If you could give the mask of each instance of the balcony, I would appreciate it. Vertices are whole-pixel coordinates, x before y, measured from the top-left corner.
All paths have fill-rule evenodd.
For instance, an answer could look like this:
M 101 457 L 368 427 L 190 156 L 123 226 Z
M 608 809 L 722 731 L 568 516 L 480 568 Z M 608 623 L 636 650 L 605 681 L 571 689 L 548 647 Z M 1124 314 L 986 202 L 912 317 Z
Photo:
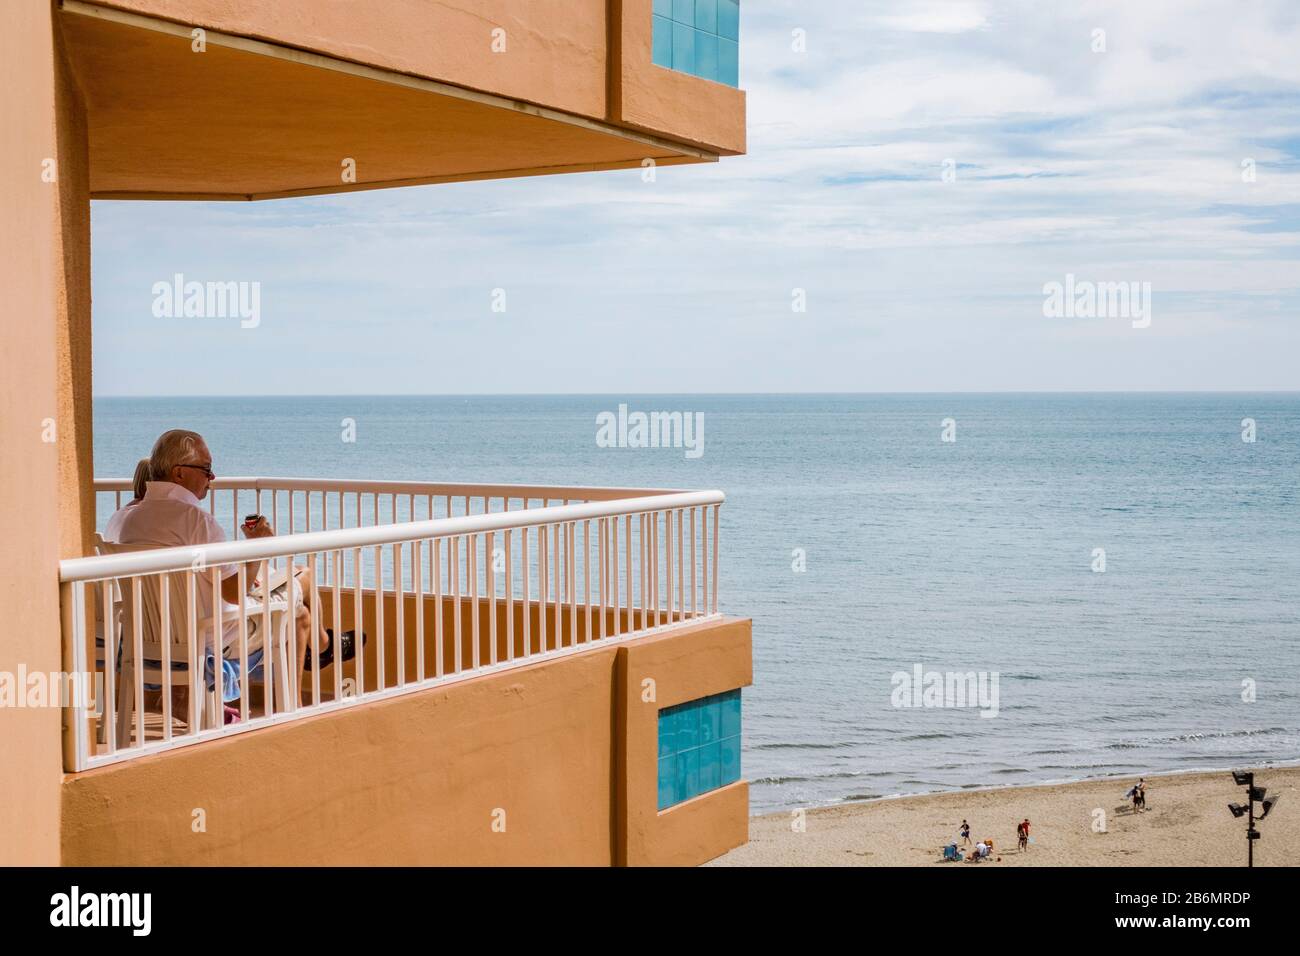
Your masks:
M 259 478 L 217 480 L 205 503 L 233 540 L 200 547 L 150 549 L 63 560 L 59 565 L 66 670 L 90 676 L 102 691 L 95 700 L 73 699 L 63 713 L 62 862 L 83 865 L 271 864 L 672 865 L 701 863 L 747 840 L 748 787 L 739 776 L 739 689 L 752 682 L 749 622 L 719 612 L 719 526 L 724 495 L 718 491 Z M 306 643 L 288 622 L 286 593 L 266 595 L 254 583 L 299 565 L 319 595 Z M 303 656 L 319 650 L 315 613 L 334 634 L 353 628 L 369 638 L 353 660 L 307 669 Z M 202 613 L 201 590 L 235 563 L 246 602 Z M 280 533 L 272 539 L 234 540 L 236 525 L 252 511 L 265 514 Z M 123 479 L 93 483 L 101 519 L 131 494 Z M 219 633 L 238 674 L 203 667 Z M 706 774 L 682 754 L 693 749 L 731 762 Z M 249 676 L 250 635 L 259 629 L 270 650 Z M 705 717 L 726 709 L 727 739 L 710 739 Z M 220 840 L 194 839 L 201 826 L 220 820 Z M 240 719 L 223 722 L 222 699 Z
M 5 265 L 10 295 L 30 321 L 6 327 L 11 393 L 2 486 L 20 507 L 4 562 L 10 626 L 0 644 L 0 671 L 89 676 L 101 694 L 6 712 L 0 791 L 14 821 L 3 860 L 53 864 L 697 863 L 745 840 L 748 804 L 744 782 L 728 775 L 666 783 L 664 766 L 693 766 L 689 733 L 664 760 L 660 714 L 718 714 L 725 693 L 730 729 L 738 725 L 734 691 L 752 682 L 749 622 L 719 614 L 719 492 L 259 479 L 222 482 L 208 504 L 227 526 L 228 544 L 119 552 L 94 543 L 96 522 L 123 501 L 125 481 L 94 482 L 90 199 L 259 200 L 405 186 L 712 162 L 745 151 L 745 92 L 653 63 L 653 0 L 521 4 L 502 0 L 393 0 L 377 18 L 359 5 L 302 0 L 62 0 L 21 6 L 5 33 L 6 64 L 13 62 L 15 168 L 3 203 L 19 239 Z M 356 659 L 305 669 L 325 627 L 369 635 Z M 292 624 L 293 588 L 276 594 L 272 578 L 299 564 L 314 607 L 303 641 Z M 240 602 L 204 607 L 225 562 L 239 565 Z M 265 512 L 280 532 L 276 540 L 238 541 L 236 524 L 249 511 Z M 207 656 L 237 663 L 228 685 L 224 666 L 206 681 Z M 510 814 L 509 832 L 479 825 L 497 810 Z M 266 660 L 248 676 L 257 643 Z M 198 814 L 221 822 L 205 832 Z

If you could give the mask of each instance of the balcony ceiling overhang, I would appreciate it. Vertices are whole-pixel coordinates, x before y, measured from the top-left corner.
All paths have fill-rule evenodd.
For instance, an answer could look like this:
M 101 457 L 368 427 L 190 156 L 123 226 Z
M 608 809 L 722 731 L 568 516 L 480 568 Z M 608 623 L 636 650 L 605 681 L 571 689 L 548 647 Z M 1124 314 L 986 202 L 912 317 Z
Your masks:
M 203 53 L 192 50 L 191 27 L 69 0 L 63 0 L 62 24 L 69 58 L 86 101 L 91 198 L 249 200 L 423 184 L 640 167 L 650 158 L 658 166 L 717 161 L 716 153 L 520 101 L 250 39 L 207 31 Z M 346 160 L 355 162 L 355 183 L 344 180 Z

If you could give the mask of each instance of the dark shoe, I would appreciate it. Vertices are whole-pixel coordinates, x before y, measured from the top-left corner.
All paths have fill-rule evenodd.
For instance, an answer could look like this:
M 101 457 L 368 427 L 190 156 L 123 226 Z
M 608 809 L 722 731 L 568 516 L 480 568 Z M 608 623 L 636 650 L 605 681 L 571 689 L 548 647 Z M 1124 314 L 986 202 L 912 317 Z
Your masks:
M 350 630 L 342 633 L 339 639 L 343 649 L 342 658 L 344 662 L 354 659 L 356 651 L 355 631 Z M 334 633 L 331 629 L 327 629 L 326 633 L 330 640 L 329 646 L 320 653 L 320 667 L 323 669 L 333 664 L 335 644 Z M 312 670 L 310 648 L 308 648 L 304 661 L 304 670 Z M 367 639 L 367 636 L 363 632 L 362 639 L 363 647 Z

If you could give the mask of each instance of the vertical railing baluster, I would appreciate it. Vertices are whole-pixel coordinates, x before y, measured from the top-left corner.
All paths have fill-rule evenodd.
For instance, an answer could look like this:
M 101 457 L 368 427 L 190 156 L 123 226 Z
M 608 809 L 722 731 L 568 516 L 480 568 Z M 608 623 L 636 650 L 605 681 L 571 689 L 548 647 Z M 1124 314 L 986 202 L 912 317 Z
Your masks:
M 710 590 L 709 569 L 710 565 L 709 560 L 709 510 L 706 506 L 701 509 L 701 518 L 702 526 L 701 543 L 702 553 L 701 557 L 702 573 L 702 607 L 705 615 L 709 615 Z
M 606 617 L 608 605 L 608 583 L 607 544 L 608 526 L 607 519 L 603 517 L 598 519 L 597 563 L 598 567 L 598 594 L 599 616 L 598 639 L 604 639 L 606 635 Z
M 497 635 L 497 600 L 495 570 L 495 534 L 489 531 L 485 536 L 486 580 L 486 588 L 489 598 L 489 664 L 494 665 L 498 662 Z
M 563 646 L 563 632 L 561 616 L 563 600 L 561 593 L 562 566 L 560 552 L 561 540 L 563 536 L 563 525 L 554 525 L 554 533 L 552 537 L 552 571 L 553 575 L 551 593 L 554 606 L 553 632 L 556 650 Z M 544 505 L 549 506 L 549 499 Z
M 664 512 L 665 556 L 665 565 L 667 617 L 667 623 L 672 623 L 674 610 L 673 576 L 674 566 L 672 512 L 669 510 Z
M 364 673 L 364 644 L 363 635 L 364 631 L 362 573 L 362 550 L 356 547 L 353 551 L 354 578 L 353 587 L 353 600 L 354 638 L 356 651 L 354 659 L 354 682 L 353 695 L 360 696 L 365 692 Z M 333 666 L 343 668 L 341 647 L 336 647 Z M 334 640 L 341 641 L 341 635 L 336 633 Z M 358 512 L 360 508 L 360 496 L 358 496 Z
M 514 534 L 513 529 L 506 529 L 504 533 L 505 541 L 505 584 L 506 606 L 506 660 L 510 661 L 514 660 L 514 602 L 512 543 Z M 503 501 L 505 511 L 509 512 L 509 497 Z
M 461 593 L 461 543 L 460 536 L 453 536 L 454 546 L 454 556 L 449 568 L 451 576 L 450 589 L 453 599 L 454 665 L 454 673 L 458 674 L 463 671 L 463 647 Z
M 343 632 L 342 623 L 342 590 L 344 582 L 342 572 L 332 582 L 331 614 L 333 626 L 333 634 L 332 641 L 340 641 Z M 335 653 L 336 662 L 333 668 L 333 688 L 332 699 L 337 702 L 343 698 L 342 674 L 343 669 L 337 647 Z M 335 551 L 335 567 L 342 570 L 346 557 L 343 551 L 340 549 Z M 312 653 L 314 659 L 318 653 L 319 637 L 315 632 L 312 636 Z M 314 661 L 314 671 L 319 671 L 319 666 Z M 318 702 L 313 691 L 313 704 Z M 355 640 L 360 641 L 360 636 L 356 635 Z
M 385 646 L 384 619 L 385 621 L 384 600 L 383 547 L 377 544 L 374 549 L 375 566 L 374 571 L 374 609 L 376 637 L 375 645 L 376 659 L 376 686 L 380 691 L 384 690 L 385 674 Z M 380 524 L 380 496 L 377 491 L 373 496 L 373 526 L 377 528 Z M 365 685 L 359 683 L 358 696 L 365 695 Z
M 214 685 L 215 692 L 217 729 L 221 730 L 224 726 L 225 687 L 224 676 L 224 657 L 223 598 L 221 589 L 220 566 L 211 568 L 212 642 L 213 665 L 215 678 Z
M 263 659 L 264 689 L 263 717 L 273 716 L 275 712 L 275 697 L 276 659 L 279 645 L 278 636 L 272 633 L 271 624 L 269 566 L 264 558 L 258 565 L 258 580 L 261 584 L 260 591 L 262 619 L 261 624 Z M 290 596 L 287 620 L 292 621 L 293 616 L 292 585 L 285 589 Z M 292 672 L 286 660 L 281 660 L 280 665 L 286 672 L 280 677 L 285 683 Z M 288 711 L 288 700 L 281 700 L 281 709 Z
M 247 592 L 246 565 L 243 561 L 237 565 L 237 575 L 239 602 L 238 607 L 239 671 L 240 705 L 241 721 L 247 722 L 249 718 L 248 693 L 250 685 L 248 677 L 248 643 L 246 597 Z
M 435 677 L 441 677 L 444 673 L 443 622 L 444 612 L 443 601 L 442 576 L 440 567 L 441 553 L 437 540 L 433 539 L 431 543 L 431 573 L 435 605 L 434 623 L 435 629 Z
M 521 568 L 523 587 L 522 622 L 522 656 L 526 658 L 532 655 L 531 642 L 531 571 L 529 553 L 529 545 L 530 529 L 526 527 L 522 529 L 521 550 L 522 557 Z M 527 505 L 525 500 L 525 510 Z
M 415 632 L 416 659 L 415 666 L 417 683 L 426 679 L 425 652 L 425 632 L 424 623 L 425 613 L 423 563 L 423 540 L 412 541 L 412 582 L 414 594 Z
M 304 603 L 308 605 L 308 641 L 312 663 L 311 678 L 311 698 L 313 707 L 320 705 L 322 697 L 320 655 L 320 633 L 323 624 L 319 619 L 319 583 L 316 572 L 316 552 L 308 554 L 307 577 L 316 593 L 316 602 L 307 602 L 305 587 L 296 585 L 302 589 Z M 302 658 L 298 656 L 296 606 L 294 595 L 295 583 L 295 573 L 294 555 L 286 557 L 286 575 L 285 592 L 287 605 L 285 626 L 293 638 L 287 641 L 290 647 L 290 660 L 294 662 L 294 668 L 290 674 L 301 667 Z M 295 709 L 300 700 L 300 693 L 295 703 Z M 269 599 L 269 594 L 264 596 Z
M 624 632 L 631 633 L 635 628 L 633 616 L 633 583 L 634 579 L 632 551 L 632 515 L 624 515 L 624 538 L 625 578 L 626 602 L 627 609 Z
M 204 667 L 198 651 L 197 642 L 197 571 L 190 571 L 186 576 L 187 624 L 187 655 L 189 686 L 187 693 L 187 701 L 189 712 L 188 733 L 196 735 L 201 731 L 200 707 L 204 706 L 205 690 Z
M 696 548 L 697 540 L 696 507 L 691 507 L 690 512 L 690 546 L 691 580 L 690 592 L 691 596 L 691 617 L 698 616 L 697 593 L 697 571 Z
M 159 575 L 160 601 L 160 622 L 163 678 L 161 703 L 163 718 L 163 740 L 169 742 L 172 738 L 172 697 L 173 687 L 171 646 L 172 634 L 170 614 L 171 610 L 170 591 L 171 577 L 170 573 L 164 572 Z
M 713 579 L 712 596 L 712 614 L 718 614 L 718 559 L 720 512 L 720 505 L 714 505 L 712 561 L 712 575 Z
M 576 568 L 576 550 L 577 526 L 576 522 L 571 521 L 567 523 L 566 546 L 567 553 L 566 568 L 568 590 L 570 629 L 570 646 L 577 646 L 579 634 L 577 607 Z
M 548 529 L 546 525 L 540 525 L 538 529 L 538 567 L 539 590 L 539 652 L 544 653 L 548 650 L 547 631 L 547 590 L 548 578 L 547 541 Z
M 402 559 L 403 544 L 398 543 L 392 546 L 392 558 L 394 570 L 396 651 L 397 658 L 396 667 L 396 684 L 400 687 L 405 685 L 405 612 L 404 563 Z
M 676 535 L 677 547 L 677 582 L 678 586 L 677 605 L 677 616 L 680 620 L 685 617 L 684 608 L 685 604 L 684 583 L 684 559 L 682 547 L 683 523 L 683 514 L 681 509 L 676 509 L 675 513 L 677 521 Z
M 136 745 L 142 747 L 145 741 L 144 694 L 143 622 L 144 613 L 141 576 L 136 575 L 131 578 L 133 601 L 133 670 L 136 728 Z
M 478 670 L 481 665 L 479 606 L 479 570 L 477 544 L 479 534 L 471 533 L 467 539 L 467 547 L 466 562 L 469 581 L 469 591 L 471 615 L 471 623 L 470 627 L 472 639 L 471 652 L 472 669 Z

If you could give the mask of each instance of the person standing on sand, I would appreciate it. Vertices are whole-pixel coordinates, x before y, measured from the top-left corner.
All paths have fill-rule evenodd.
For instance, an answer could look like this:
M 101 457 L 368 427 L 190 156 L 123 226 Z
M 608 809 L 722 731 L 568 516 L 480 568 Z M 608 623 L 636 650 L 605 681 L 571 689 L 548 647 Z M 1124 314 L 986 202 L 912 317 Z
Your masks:
M 1137 785 L 1134 801 L 1135 801 L 1135 810 L 1139 808 L 1142 812 L 1146 810 L 1145 793 L 1146 785 L 1143 777 L 1140 779 Z
M 963 819 L 960 831 L 960 835 L 965 845 L 970 845 L 971 841 L 970 836 L 970 827 L 967 821 Z
M 1018 839 L 1018 849 L 1022 852 L 1027 850 L 1029 839 L 1030 823 L 1026 817 L 1017 827 Z

